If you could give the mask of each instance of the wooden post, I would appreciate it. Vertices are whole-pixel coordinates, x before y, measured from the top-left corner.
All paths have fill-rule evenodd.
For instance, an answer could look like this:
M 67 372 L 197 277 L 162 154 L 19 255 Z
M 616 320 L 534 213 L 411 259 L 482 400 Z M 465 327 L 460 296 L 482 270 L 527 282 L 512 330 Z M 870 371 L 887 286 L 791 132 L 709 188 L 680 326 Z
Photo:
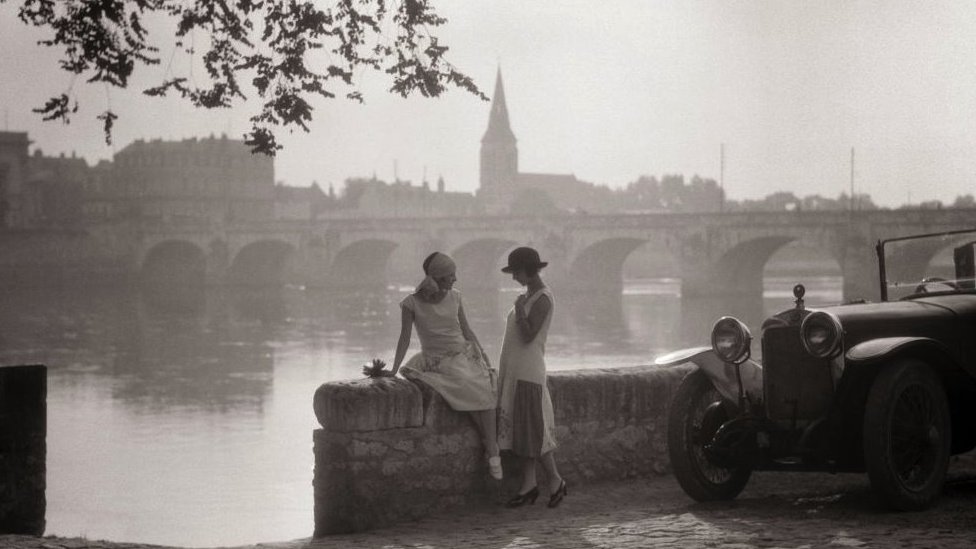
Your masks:
M 42 536 L 45 528 L 46 496 L 46 392 L 47 388 L 46 367 L 42 365 L 0 367 L 0 534 L 17 534 Z

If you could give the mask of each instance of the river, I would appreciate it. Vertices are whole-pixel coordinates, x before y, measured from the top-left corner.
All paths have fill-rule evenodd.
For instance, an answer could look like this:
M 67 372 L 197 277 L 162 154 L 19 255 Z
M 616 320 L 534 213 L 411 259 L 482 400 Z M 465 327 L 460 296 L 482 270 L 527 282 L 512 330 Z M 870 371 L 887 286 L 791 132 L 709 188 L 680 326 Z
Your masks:
M 308 537 L 312 531 L 312 431 L 317 427 L 311 403 L 314 390 L 325 381 L 359 378 L 361 365 L 375 356 L 391 362 L 399 326 L 398 302 L 410 288 L 341 293 L 290 288 L 270 290 L 220 289 L 150 292 L 133 289 L 76 289 L 8 290 L 0 294 L 0 364 L 47 364 L 48 368 L 47 534 L 183 546 L 237 545 Z M 554 370 L 648 364 L 656 354 L 691 344 L 707 343 L 710 323 L 682 324 L 679 279 L 628 280 L 621 298 L 585 302 L 556 294 L 556 315 L 547 348 L 548 367 Z M 497 356 L 506 314 L 519 290 L 513 287 L 491 294 L 465 295 L 465 307 L 473 328 L 491 356 Z M 763 308 L 766 313 L 791 306 L 792 279 L 766 277 Z M 842 282 L 837 276 L 808 279 L 808 304 L 839 302 Z

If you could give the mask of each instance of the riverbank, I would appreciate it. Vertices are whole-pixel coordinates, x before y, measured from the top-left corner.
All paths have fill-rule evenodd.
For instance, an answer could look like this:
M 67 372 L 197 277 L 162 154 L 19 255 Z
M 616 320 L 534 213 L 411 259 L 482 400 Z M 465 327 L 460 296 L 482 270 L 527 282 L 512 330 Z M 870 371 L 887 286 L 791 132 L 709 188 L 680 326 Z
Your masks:
M 865 548 L 912 547 L 971 548 L 976 524 L 976 457 L 971 453 L 963 460 L 955 458 L 941 499 L 929 510 L 913 513 L 885 512 L 870 489 L 865 474 L 789 473 L 755 473 L 745 491 L 735 501 L 699 504 L 686 497 L 672 476 L 651 477 L 622 482 L 596 483 L 570 486 L 568 495 L 559 509 L 548 509 L 544 493 L 536 504 L 516 510 L 504 508 L 500 499 L 373 531 L 337 536 L 240 546 L 234 549 L 363 549 L 381 547 L 385 549 L 470 547 L 498 549 L 511 547 L 592 548 L 621 549 L 651 547 L 687 549 L 705 547 L 725 548 L 824 547 L 836 545 Z M 158 545 L 109 542 L 72 538 L 0 536 L 0 547 L 7 549 L 177 549 Z
M 90 540 L 83 538 L 41 537 L 6 535 L 0 535 L 0 548 L 5 549 L 185 549 L 177 547 L 160 545 L 134 543 L 116 542 L 100 540 Z M 271 543 L 262 543 L 231 548 L 227 547 L 217 549 L 299 549 L 307 547 L 311 544 L 311 538 L 289 542 Z

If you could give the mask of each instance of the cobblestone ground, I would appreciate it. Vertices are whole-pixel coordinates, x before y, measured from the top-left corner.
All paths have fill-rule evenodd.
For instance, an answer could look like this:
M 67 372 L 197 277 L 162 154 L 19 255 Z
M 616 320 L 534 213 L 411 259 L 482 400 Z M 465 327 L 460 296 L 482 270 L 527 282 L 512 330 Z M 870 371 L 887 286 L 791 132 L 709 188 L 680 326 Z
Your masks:
M 495 503 L 365 533 L 251 546 L 247 549 L 414 548 L 435 549 L 460 547 L 492 549 L 563 548 L 716 548 L 727 549 L 784 547 L 799 548 L 841 547 L 880 548 L 976 548 L 976 468 L 952 469 L 943 496 L 934 508 L 919 513 L 892 513 L 883 510 L 870 492 L 865 475 L 756 473 L 744 493 L 734 502 L 701 504 L 688 500 L 672 477 L 634 480 L 626 483 L 572 485 L 561 507 L 548 510 L 543 496 L 533 505 L 511 511 Z M 12 549 L 148 549 L 154 546 L 73 539 L 0 536 L 0 547 Z

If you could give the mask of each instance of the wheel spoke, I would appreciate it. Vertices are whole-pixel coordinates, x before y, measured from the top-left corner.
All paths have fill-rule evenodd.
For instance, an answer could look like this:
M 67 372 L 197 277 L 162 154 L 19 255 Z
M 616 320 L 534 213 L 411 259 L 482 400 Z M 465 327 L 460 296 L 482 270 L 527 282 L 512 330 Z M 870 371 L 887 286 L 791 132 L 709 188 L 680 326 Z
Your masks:
M 932 396 L 921 385 L 911 385 L 898 395 L 891 417 L 889 449 L 891 456 L 893 471 L 909 489 L 916 489 L 924 485 L 935 469 L 935 456 L 939 449 L 932 444 L 930 431 L 937 428 L 936 424 L 938 415 Z
M 705 412 L 713 403 L 720 401 L 720 397 L 716 390 L 712 389 L 702 393 L 694 405 L 692 413 L 692 419 L 689 423 L 688 440 L 695 465 L 701 475 L 711 482 L 717 484 L 721 484 L 728 481 L 732 475 L 732 470 L 717 466 L 710 461 L 704 451 L 704 446 L 708 441 L 702 431 Z

